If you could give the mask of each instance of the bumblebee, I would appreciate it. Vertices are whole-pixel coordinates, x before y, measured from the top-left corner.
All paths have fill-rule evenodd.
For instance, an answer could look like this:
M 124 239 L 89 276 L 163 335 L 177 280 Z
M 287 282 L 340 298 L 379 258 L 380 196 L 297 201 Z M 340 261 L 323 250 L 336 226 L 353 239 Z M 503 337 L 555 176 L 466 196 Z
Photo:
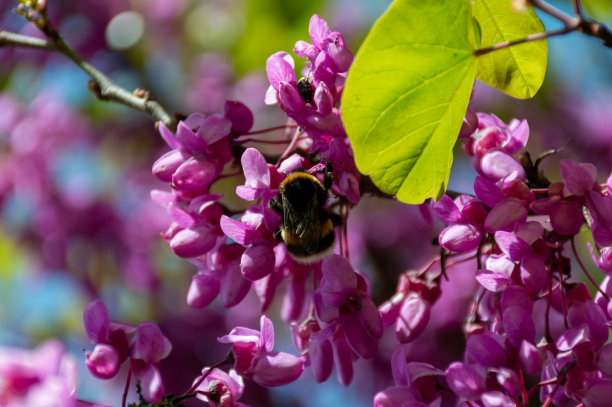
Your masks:
M 285 243 L 288 251 L 295 260 L 301 263 L 314 263 L 331 253 L 333 249 L 335 238 L 334 226 L 339 226 L 342 218 L 338 215 L 327 211 L 324 207 L 332 181 L 331 172 L 326 172 L 323 184 L 313 175 L 301 169 L 292 172 L 281 182 L 276 199 L 270 199 L 268 206 L 277 212 L 282 216 L 282 222 L 275 234 L 276 239 Z

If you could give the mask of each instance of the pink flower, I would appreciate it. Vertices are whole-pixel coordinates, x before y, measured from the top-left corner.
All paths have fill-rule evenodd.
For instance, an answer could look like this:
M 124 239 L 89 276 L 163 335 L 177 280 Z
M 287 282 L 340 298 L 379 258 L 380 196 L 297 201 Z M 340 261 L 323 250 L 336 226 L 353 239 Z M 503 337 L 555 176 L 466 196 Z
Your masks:
M 75 397 L 77 380 L 76 373 L 76 361 L 69 355 L 64 353 L 64 346 L 58 340 L 49 340 L 32 351 L 13 348 L 0 348 L 0 405 L 8 407 L 34 406 L 39 407 L 74 407 L 78 404 Z
M 260 331 L 242 327 L 236 327 L 229 334 L 217 339 L 222 343 L 231 343 L 235 361 L 234 367 L 237 372 L 248 378 L 252 378 L 257 383 L 266 387 L 272 387 L 286 385 L 298 379 L 302 374 L 304 367 L 304 358 L 296 356 L 283 352 L 276 352 L 272 350 L 274 346 L 274 328 L 271 320 L 263 315 L 260 322 L 261 326 Z
M 347 340 L 351 347 L 356 353 L 365 358 L 372 358 L 376 351 L 377 343 L 383 332 L 381 316 L 367 292 L 367 283 L 363 276 L 355 272 L 349 262 L 342 256 L 334 254 L 327 257 L 321 265 L 323 277 L 319 287 L 315 293 L 313 299 L 317 318 L 326 325 L 338 325 L 342 327 Z
M 160 373 L 157 366 L 161 360 L 168 356 L 172 348 L 171 344 L 156 324 L 149 322 L 144 322 L 139 325 L 134 334 L 130 342 L 130 351 L 131 363 L 130 368 L 140 382 L 144 398 L 150 403 L 154 404 L 160 402 L 164 394 L 164 388 Z
M 129 354 L 128 334 L 133 333 L 136 328 L 128 325 L 110 322 L 106 308 L 102 301 L 96 300 L 88 305 L 85 309 L 83 315 L 85 330 L 90 340 L 97 344 L 92 353 L 86 353 L 86 363 L 88 368 L 93 375 L 102 379 L 108 379 L 114 377 L 119 369 L 120 364 L 128 358 Z
M 229 374 L 219 369 L 214 369 L 209 373 L 210 368 L 204 368 L 201 375 L 209 374 L 197 388 L 197 398 L 208 403 L 214 407 L 249 407 L 237 401 L 242 396 L 244 389 L 244 385 L 242 377 L 233 369 L 229 370 Z

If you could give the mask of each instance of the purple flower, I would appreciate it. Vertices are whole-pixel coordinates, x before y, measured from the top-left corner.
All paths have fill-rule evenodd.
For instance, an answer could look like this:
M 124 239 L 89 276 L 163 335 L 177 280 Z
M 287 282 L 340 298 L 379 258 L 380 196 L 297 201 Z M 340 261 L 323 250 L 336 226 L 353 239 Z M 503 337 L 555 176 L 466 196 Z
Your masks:
M 175 135 L 162 124 L 159 129 L 161 136 L 173 150 L 160 158 L 153 166 L 153 174 L 164 181 L 172 181 L 173 187 L 181 191 L 190 192 L 196 192 L 205 191 L 218 178 L 225 164 L 232 158 L 227 137 L 230 133 L 232 122 L 220 115 L 212 115 L 206 118 L 202 114 L 194 113 L 179 123 Z
M 313 299 L 317 318 L 325 324 L 341 326 L 349 344 L 356 353 L 365 358 L 372 358 L 375 354 L 378 340 L 383 334 L 381 315 L 365 290 L 367 285 L 363 277 L 355 272 L 349 262 L 343 256 L 332 254 L 323 261 L 321 268 L 323 277 L 319 286 L 314 295 Z
M 485 210 L 478 200 L 463 195 L 453 200 L 445 194 L 439 201 L 433 203 L 432 207 L 434 214 L 448 225 L 440 234 L 439 240 L 441 246 L 448 250 L 456 252 L 462 252 L 472 250 L 478 247 L 482 240 L 483 226 L 484 219 L 487 215 Z
M 90 340 L 97 344 L 92 353 L 86 353 L 87 359 L 86 364 L 92 374 L 97 377 L 103 379 L 108 379 L 115 376 L 120 366 L 129 356 L 129 350 L 128 335 L 134 332 L 136 328 L 128 325 L 110 322 L 106 308 L 102 301 L 96 300 L 88 305 L 85 309 L 83 315 L 85 330 Z
M 478 399 L 486 390 L 485 378 L 484 371 L 481 371 L 476 365 L 472 366 L 459 362 L 453 362 L 447 369 L 445 373 L 447 383 L 453 392 L 461 397 L 468 399 Z
M 69 355 L 64 353 L 64 346 L 58 340 L 48 340 L 32 351 L 21 349 L 0 347 L 0 405 L 5 406 L 76 407 L 77 403 L 76 399 L 77 369 L 75 360 Z
M 305 57 L 315 64 L 321 52 L 328 55 L 333 64 L 334 69 L 338 72 L 346 72 L 351 64 L 353 59 L 351 51 L 346 48 L 342 35 L 337 32 L 331 32 L 326 21 L 316 14 L 311 17 L 309 28 L 309 33 L 312 44 L 302 41 L 298 41 L 294 48 L 296 54 L 301 57 Z
M 302 374 L 304 367 L 304 359 L 284 352 L 276 352 L 272 350 L 274 346 L 274 328 L 271 320 L 264 315 L 260 320 L 261 327 L 259 331 L 243 327 L 234 328 L 228 335 L 218 338 L 220 343 L 231 343 L 235 361 L 234 367 L 238 373 L 248 378 L 252 378 L 256 383 L 266 387 L 272 387 L 286 385 L 298 379 Z
M 400 348 L 395 351 L 391 359 L 392 370 L 394 381 L 396 386 L 388 388 L 383 391 L 376 394 L 374 398 L 374 407 L 401 407 L 406 405 L 427 407 L 440 405 L 441 397 L 438 392 L 435 391 L 437 378 L 444 375 L 444 373 L 430 365 L 424 363 L 414 362 L 407 363 L 405 351 Z
M 202 375 L 208 374 L 204 380 L 197 388 L 197 398 L 208 403 L 214 407 L 249 407 L 237 401 L 242 396 L 244 389 L 243 379 L 234 369 L 230 369 L 229 374 L 219 369 L 214 369 L 209 373 L 210 368 L 206 368 L 202 370 Z M 195 381 L 199 381 L 197 377 Z
M 91 341 L 97 344 L 92 353 L 87 353 L 87 366 L 92 374 L 98 378 L 107 379 L 115 376 L 120 366 L 126 359 L 130 358 L 130 368 L 141 384 L 143 396 L 150 403 L 158 403 L 162 399 L 164 391 L 162 380 L 157 366 L 160 361 L 168 356 L 171 350 L 171 343 L 165 338 L 156 324 L 149 322 L 141 323 L 137 328 L 130 326 L 109 321 L 107 310 L 103 303 L 98 300 L 89 304 L 84 311 L 84 323 L 86 332 Z
M 162 400 L 164 393 L 164 388 L 160 372 L 157 366 L 161 360 L 168 356 L 172 348 L 171 344 L 156 324 L 149 322 L 144 322 L 139 325 L 134 334 L 130 342 L 130 355 L 131 361 L 130 368 L 140 382 L 143 396 L 148 402 L 153 404 L 158 403 Z

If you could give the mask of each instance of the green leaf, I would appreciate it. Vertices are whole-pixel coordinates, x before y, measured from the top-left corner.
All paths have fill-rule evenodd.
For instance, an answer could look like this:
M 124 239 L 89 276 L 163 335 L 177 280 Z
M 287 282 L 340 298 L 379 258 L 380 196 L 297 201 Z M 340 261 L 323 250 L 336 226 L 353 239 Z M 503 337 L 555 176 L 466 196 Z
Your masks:
M 522 99 L 533 97 L 540 87 L 544 79 L 547 62 L 547 40 L 539 40 L 509 47 L 485 54 L 478 57 L 477 79 L 511 96 Z M 532 9 L 522 13 L 514 11 L 510 0 L 475 0 L 472 7 L 474 17 L 478 22 L 482 32 L 480 48 L 488 48 L 494 44 L 521 39 L 531 34 L 545 31 L 543 24 Z
M 357 165 L 361 172 L 370 175 L 374 183 L 384 192 L 395 195 L 405 203 L 420 203 L 430 197 L 439 198 L 445 191 L 452 162 L 452 150 L 466 111 L 475 75 L 476 60 L 473 54 L 474 32 L 468 0 L 395 0 L 387 11 L 375 24 L 362 45 L 349 72 L 342 100 L 342 115 L 347 132 L 352 144 Z

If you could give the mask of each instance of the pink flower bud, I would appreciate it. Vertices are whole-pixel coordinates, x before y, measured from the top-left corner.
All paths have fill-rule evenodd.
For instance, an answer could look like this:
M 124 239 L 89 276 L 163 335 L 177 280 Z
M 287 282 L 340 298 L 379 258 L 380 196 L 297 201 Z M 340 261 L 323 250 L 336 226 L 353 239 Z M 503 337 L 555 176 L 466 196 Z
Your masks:
M 445 374 L 447 382 L 452 391 L 461 397 L 464 397 L 468 399 L 474 399 L 479 398 L 482 393 L 486 390 L 485 377 L 473 367 L 464 364 L 460 362 L 453 362 L 447 369 Z
M 120 366 L 120 359 L 119 352 L 112 346 L 105 344 L 97 344 L 92 353 L 86 353 L 86 364 L 91 373 L 96 377 L 103 379 L 109 379 L 115 376 Z
M 222 168 L 212 159 L 198 159 L 194 157 L 191 157 L 177 168 L 172 177 L 172 181 L 178 189 L 186 191 L 197 191 L 206 188 L 216 180 L 220 173 Z
M 172 177 L 174 173 L 190 156 L 189 154 L 182 150 L 173 150 L 166 153 L 155 162 L 152 169 L 152 174 L 162 181 L 168 182 L 172 181 Z
M 248 280 L 253 281 L 258 280 L 270 274 L 273 270 L 275 262 L 275 256 L 271 247 L 266 245 L 254 245 L 246 249 L 242 255 L 240 266 L 243 276 Z
M 327 380 L 331 374 L 333 367 L 333 349 L 331 344 L 328 339 L 320 341 L 316 340 L 310 340 L 309 354 L 311 369 L 314 378 L 317 383 L 321 383 Z
M 220 290 L 220 283 L 218 277 L 210 272 L 201 272 L 192 276 L 192 281 L 187 294 L 187 303 L 194 308 L 203 308 L 209 305 L 217 296 Z
M 431 304 L 416 293 L 412 293 L 407 296 L 403 303 L 396 321 L 395 330 L 397 338 L 400 343 L 408 343 L 415 339 L 423 332 L 429 321 Z
M 175 234 L 170 241 L 170 246 L 176 255 L 186 258 L 197 257 L 209 251 L 213 247 L 216 242 L 217 235 L 211 226 L 205 224 L 196 227 L 184 229 Z
M 282 386 L 290 383 L 298 379 L 301 375 L 304 369 L 304 362 L 303 357 L 296 356 L 282 352 L 268 352 L 254 359 L 253 380 L 261 386 L 270 387 Z

